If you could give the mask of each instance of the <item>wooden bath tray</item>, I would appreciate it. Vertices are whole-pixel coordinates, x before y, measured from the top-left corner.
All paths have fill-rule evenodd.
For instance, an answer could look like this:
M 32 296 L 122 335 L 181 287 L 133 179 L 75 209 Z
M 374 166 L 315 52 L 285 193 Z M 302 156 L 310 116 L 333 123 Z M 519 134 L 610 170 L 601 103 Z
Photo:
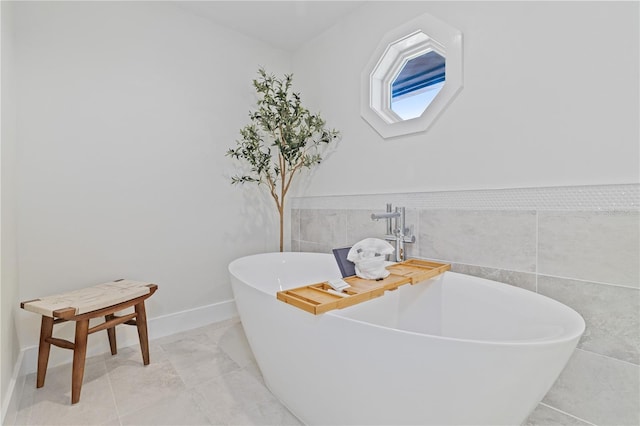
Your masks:
M 389 276 L 379 281 L 363 279 L 356 276 L 343 278 L 350 286 L 342 296 L 330 292 L 331 287 L 327 282 L 323 282 L 277 292 L 277 299 L 292 305 L 316 315 L 332 310 L 354 305 L 383 295 L 385 291 L 396 289 L 400 286 L 408 283 L 412 285 L 438 275 L 450 269 L 450 264 L 446 264 L 416 259 L 411 259 L 386 267 L 390 272 Z

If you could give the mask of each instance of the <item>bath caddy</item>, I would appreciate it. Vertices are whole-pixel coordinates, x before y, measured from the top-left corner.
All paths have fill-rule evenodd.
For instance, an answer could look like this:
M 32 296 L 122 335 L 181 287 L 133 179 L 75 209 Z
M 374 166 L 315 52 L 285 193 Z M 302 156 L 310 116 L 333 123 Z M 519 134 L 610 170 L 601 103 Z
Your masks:
M 335 309 L 340 309 L 360 303 L 367 300 L 381 296 L 388 290 L 395 290 L 400 286 L 408 283 L 412 285 L 438 275 L 450 269 L 450 264 L 439 263 L 417 259 L 411 259 L 386 267 L 390 272 L 389 276 L 380 281 L 363 279 L 356 276 L 343 278 L 350 286 L 342 296 L 331 292 L 331 287 L 327 282 L 323 282 L 277 292 L 277 299 L 292 305 L 316 315 Z

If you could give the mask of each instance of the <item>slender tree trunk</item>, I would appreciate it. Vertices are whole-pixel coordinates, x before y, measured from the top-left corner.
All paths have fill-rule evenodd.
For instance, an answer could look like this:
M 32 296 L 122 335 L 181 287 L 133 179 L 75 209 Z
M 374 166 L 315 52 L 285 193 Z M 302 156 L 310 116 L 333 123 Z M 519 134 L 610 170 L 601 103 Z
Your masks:
M 284 246 L 283 248 L 284 236 L 284 203 L 283 203 L 278 207 L 279 213 L 280 233 L 280 242 L 279 249 L 280 247 L 280 252 L 283 252 Z
M 287 175 L 287 165 L 283 156 L 280 153 L 279 157 L 280 165 L 280 175 L 281 181 L 280 188 L 281 192 L 280 197 L 280 202 L 278 206 L 280 222 L 280 252 L 284 251 L 283 241 L 284 243 L 284 212 L 285 200 L 286 194 L 288 189 L 285 184 Z M 287 145 L 286 142 L 283 138 L 283 144 Z M 281 133 L 282 136 L 282 130 Z

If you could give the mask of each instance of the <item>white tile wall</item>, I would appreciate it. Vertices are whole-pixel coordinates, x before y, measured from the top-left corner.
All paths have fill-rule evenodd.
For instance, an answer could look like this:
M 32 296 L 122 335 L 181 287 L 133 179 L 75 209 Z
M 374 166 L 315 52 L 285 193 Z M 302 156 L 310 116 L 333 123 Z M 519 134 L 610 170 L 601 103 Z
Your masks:
M 539 273 L 555 276 L 574 278 L 640 288 L 640 235 L 637 231 L 640 221 L 639 211 L 591 212 L 592 211 L 557 212 L 541 211 L 538 215 L 538 244 L 539 248 L 538 261 Z

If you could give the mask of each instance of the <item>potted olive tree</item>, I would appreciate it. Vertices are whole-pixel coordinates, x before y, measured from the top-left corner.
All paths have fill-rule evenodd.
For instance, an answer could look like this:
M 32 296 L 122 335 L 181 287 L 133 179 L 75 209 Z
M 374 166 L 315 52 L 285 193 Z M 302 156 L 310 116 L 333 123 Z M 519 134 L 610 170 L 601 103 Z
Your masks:
M 266 187 L 275 203 L 279 214 L 280 234 L 280 251 L 284 250 L 284 217 L 286 196 L 296 175 L 303 169 L 309 169 L 320 163 L 327 146 L 340 135 L 336 129 L 326 129 L 324 120 L 317 114 L 313 114 L 302 106 L 300 94 L 292 90 L 292 73 L 279 78 L 268 73 L 261 67 L 258 72 L 259 77 L 252 82 L 258 96 L 257 109 L 249 114 L 250 123 L 240 130 L 241 138 L 236 141 L 236 147 L 228 150 L 227 155 L 242 162 L 246 166 L 244 174 L 232 176 L 232 185 L 253 182 Z

